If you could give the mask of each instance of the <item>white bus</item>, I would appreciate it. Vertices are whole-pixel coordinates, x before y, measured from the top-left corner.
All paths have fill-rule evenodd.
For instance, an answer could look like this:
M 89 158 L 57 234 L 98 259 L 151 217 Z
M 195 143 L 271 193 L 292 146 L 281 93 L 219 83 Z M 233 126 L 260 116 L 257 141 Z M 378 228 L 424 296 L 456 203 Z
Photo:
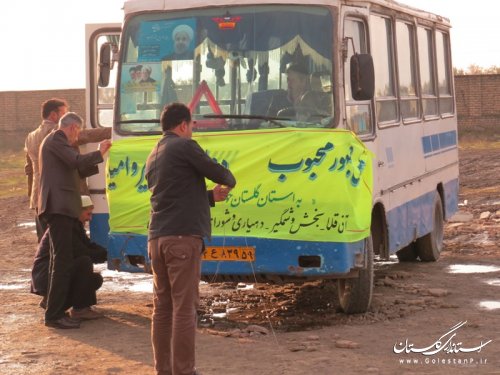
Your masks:
M 148 271 L 147 242 L 147 190 L 140 173 L 149 149 L 161 134 L 159 116 L 164 105 L 176 100 L 189 106 L 195 120 L 195 139 L 214 157 L 236 171 L 237 189 L 213 215 L 214 234 L 203 257 L 202 276 L 207 281 L 299 281 L 314 278 L 337 279 L 341 307 L 347 314 L 367 311 L 372 295 L 374 255 L 386 260 L 395 253 L 401 261 L 437 261 L 443 245 L 443 222 L 457 210 L 458 191 L 457 117 L 452 70 L 449 19 L 388 0 L 312 0 L 306 4 L 295 0 L 249 0 L 243 4 L 228 0 L 214 0 L 203 3 L 193 0 L 127 0 L 124 5 L 125 18 L 122 26 L 88 26 L 88 77 L 87 117 L 92 127 L 113 126 L 114 149 L 122 153 L 89 182 L 97 210 L 90 225 L 92 238 L 108 247 L 110 268 L 131 271 Z M 290 65 L 295 65 L 306 78 L 307 89 L 298 102 L 291 102 Z M 333 157 L 346 133 L 369 150 L 371 160 L 362 149 Z M 358 185 L 360 175 L 370 191 L 369 203 L 354 200 L 348 192 Z M 138 197 L 112 201 L 118 185 L 127 185 Z M 352 186 L 340 189 L 332 170 L 349 178 Z M 362 175 L 367 162 L 374 176 Z M 127 183 L 112 178 L 135 176 Z

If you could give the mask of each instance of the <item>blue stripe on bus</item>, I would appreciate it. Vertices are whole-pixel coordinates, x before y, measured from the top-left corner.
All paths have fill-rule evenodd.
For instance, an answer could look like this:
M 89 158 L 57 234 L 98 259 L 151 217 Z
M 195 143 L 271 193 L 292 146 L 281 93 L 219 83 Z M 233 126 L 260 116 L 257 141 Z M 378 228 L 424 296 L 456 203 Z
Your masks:
M 391 210 L 387 212 L 387 219 L 389 239 L 389 249 L 391 254 L 412 242 L 415 238 L 422 237 L 433 230 L 433 206 L 435 191 L 431 191 L 421 196 Z M 458 205 L 458 179 L 455 179 L 443 185 L 444 195 L 444 204 L 445 218 L 449 218 L 457 211 Z
M 133 272 L 143 272 L 144 268 L 132 264 L 129 256 L 136 256 L 143 257 L 144 263 L 150 265 L 150 261 L 147 252 L 147 236 L 129 233 L 127 234 L 118 234 L 112 233 L 109 235 L 108 248 L 108 268 L 113 269 L 119 269 L 120 271 Z
M 317 276 L 324 276 L 334 274 L 345 274 L 355 267 L 355 255 L 363 251 L 364 241 L 360 241 L 353 243 L 313 242 L 252 238 L 228 237 L 215 237 L 206 246 L 250 246 L 255 247 L 255 262 L 233 261 L 203 261 L 202 266 L 202 275 L 209 275 L 217 274 L 222 275 L 251 275 L 256 274 L 298 276 L 306 277 Z M 143 256 L 146 262 L 150 263 L 147 254 L 147 237 L 143 235 L 113 233 L 109 236 L 108 249 L 108 268 L 115 269 L 119 263 L 120 271 L 141 272 L 141 268 L 131 264 L 126 256 Z M 299 267 L 299 256 L 318 256 L 320 260 L 320 267 Z
M 262 239 L 258 238 L 214 237 L 209 246 L 256 246 L 256 262 L 203 262 L 202 273 L 206 275 L 216 274 L 237 275 L 266 274 L 302 276 L 324 276 L 328 274 L 348 272 L 354 265 L 355 254 L 363 252 L 363 241 L 352 243 L 316 242 Z M 432 210 L 435 191 L 432 191 L 387 212 L 387 218 L 389 229 L 389 250 L 393 253 L 413 241 L 416 235 L 422 236 L 428 233 L 433 229 Z M 127 234 L 113 234 L 109 235 L 108 214 L 94 214 L 91 224 L 91 239 L 108 248 L 108 268 L 115 269 L 118 263 L 121 271 L 142 272 L 143 268 L 132 265 L 128 260 L 127 256 L 143 256 L 145 261 L 149 263 L 147 252 L 147 237 L 143 235 Z M 458 178 L 444 184 L 445 216 L 447 219 L 457 211 L 458 195 Z M 299 256 L 307 256 L 316 254 L 321 260 L 321 267 L 309 268 L 300 268 L 298 262 Z
M 424 155 L 426 158 L 434 155 L 457 147 L 457 134 L 456 130 L 455 130 L 445 132 L 422 137 L 422 143 Z
M 108 244 L 109 224 L 109 213 L 93 214 L 92 219 L 89 224 L 90 230 L 90 236 L 92 241 L 97 243 L 102 246 L 107 248 Z
M 255 246 L 255 262 L 221 261 L 206 261 L 202 263 L 202 274 L 210 275 L 214 274 L 225 275 L 250 275 L 255 274 L 299 276 L 307 277 L 316 276 L 325 276 L 333 274 L 346 274 L 355 266 L 355 255 L 364 252 L 364 241 L 359 241 L 352 243 L 320 242 L 314 242 L 255 238 L 227 237 L 228 238 L 216 237 L 206 246 Z M 319 267 L 301 267 L 298 259 L 302 256 L 319 256 L 321 262 Z
M 215 237 L 206 246 L 254 246 L 256 250 L 256 261 L 252 263 L 233 261 L 226 262 L 206 261 L 202 263 L 202 274 L 207 275 L 217 274 L 226 275 L 250 275 L 254 273 L 296 276 L 324 276 L 330 274 L 343 274 L 349 272 L 354 267 L 356 254 L 363 252 L 364 240 L 353 243 L 315 242 L 235 237 Z M 98 231 L 91 239 L 107 247 L 108 251 L 108 268 L 131 272 L 143 272 L 142 268 L 131 264 L 126 256 L 143 256 L 145 261 L 149 263 L 147 252 L 147 237 L 143 235 L 111 233 L 106 241 L 102 238 L 102 232 Z M 321 260 L 320 267 L 309 267 L 303 268 L 299 266 L 299 256 L 319 256 Z M 97 229 L 107 226 L 109 214 L 96 214 L 93 218 L 93 227 Z
M 445 202 L 444 206 L 445 212 L 445 219 L 448 219 L 456 213 L 458 209 L 458 203 L 459 183 L 459 179 L 457 178 L 450 181 L 444 185 L 444 198 Z

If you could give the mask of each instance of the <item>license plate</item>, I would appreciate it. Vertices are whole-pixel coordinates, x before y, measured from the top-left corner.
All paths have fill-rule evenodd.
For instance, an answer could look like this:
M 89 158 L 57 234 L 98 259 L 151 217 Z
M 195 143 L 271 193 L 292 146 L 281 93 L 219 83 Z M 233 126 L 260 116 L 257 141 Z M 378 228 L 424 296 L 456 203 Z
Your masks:
M 251 262 L 255 261 L 255 247 L 248 247 L 212 246 L 207 246 L 204 251 L 202 255 L 202 260 L 209 261 L 238 261 Z

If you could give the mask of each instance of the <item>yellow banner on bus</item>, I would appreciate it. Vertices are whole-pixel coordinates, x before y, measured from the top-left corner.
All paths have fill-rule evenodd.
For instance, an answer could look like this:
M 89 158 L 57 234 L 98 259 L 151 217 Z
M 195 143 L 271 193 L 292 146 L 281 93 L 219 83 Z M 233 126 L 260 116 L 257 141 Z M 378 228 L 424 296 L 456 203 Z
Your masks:
M 361 240 L 369 235 L 372 203 L 372 154 L 352 132 L 338 129 L 287 129 L 256 130 L 195 134 L 193 138 L 197 141 L 210 157 L 230 169 L 237 179 L 237 185 L 229 194 L 226 201 L 217 203 L 211 210 L 213 236 L 248 237 L 327 242 L 351 242 Z M 147 136 L 122 139 L 114 142 L 108 162 L 107 188 L 110 216 L 110 232 L 146 234 L 150 210 L 149 193 L 144 175 L 146 158 L 160 137 Z M 213 183 L 209 183 L 208 188 L 213 187 Z

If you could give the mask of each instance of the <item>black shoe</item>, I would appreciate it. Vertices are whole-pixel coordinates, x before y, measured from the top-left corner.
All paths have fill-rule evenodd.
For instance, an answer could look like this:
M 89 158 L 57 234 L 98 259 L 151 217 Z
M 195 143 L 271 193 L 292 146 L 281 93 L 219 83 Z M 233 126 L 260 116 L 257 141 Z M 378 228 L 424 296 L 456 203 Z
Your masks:
M 76 321 L 65 316 L 63 316 L 63 317 L 56 320 L 45 321 L 45 326 L 54 328 L 65 329 L 73 329 L 80 328 L 80 322 Z
M 44 309 L 46 309 L 47 305 L 47 296 L 43 296 L 42 300 L 40 301 L 39 306 Z

